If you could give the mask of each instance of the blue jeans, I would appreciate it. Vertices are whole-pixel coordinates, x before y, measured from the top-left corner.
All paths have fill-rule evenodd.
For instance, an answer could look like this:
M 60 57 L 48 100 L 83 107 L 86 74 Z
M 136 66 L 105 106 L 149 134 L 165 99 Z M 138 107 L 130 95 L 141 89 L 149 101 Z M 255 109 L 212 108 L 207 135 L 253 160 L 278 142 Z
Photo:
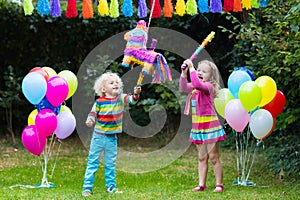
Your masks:
M 83 188 L 87 188 L 92 189 L 92 188 L 94 184 L 94 180 L 95 174 L 98 169 L 100 162 L 100 157 L 102 152 L 104 152 L 104 161 L 105 177 L 106 187 L 108 187 L 112 185 L 116 186 L 116 169 L 117 147 L 117 136 L 118 135 L 114 134 L 110 136 L 93 133 L 90 146 L 86 171 L 85 173 L 84 180 Z

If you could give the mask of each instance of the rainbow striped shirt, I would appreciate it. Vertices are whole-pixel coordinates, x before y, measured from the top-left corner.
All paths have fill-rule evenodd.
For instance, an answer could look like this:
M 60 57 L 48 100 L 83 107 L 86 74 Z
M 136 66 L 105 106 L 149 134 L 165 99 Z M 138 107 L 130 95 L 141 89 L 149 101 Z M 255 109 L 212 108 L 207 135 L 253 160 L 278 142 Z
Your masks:
M 95 102 L 92 108 L 92 109 L 88 115 L 88 119 L 91 118 L 95 121 L 96 121 L 95 125 L 94 132 L 100 134 L 113 134 L 122 133 L 122 122 L 124 107 L 126 105 L 133 105 L 137 103 L 138 97 L 136 98 L 134 95 L 122 94 L 114 98 L 99 97 Z

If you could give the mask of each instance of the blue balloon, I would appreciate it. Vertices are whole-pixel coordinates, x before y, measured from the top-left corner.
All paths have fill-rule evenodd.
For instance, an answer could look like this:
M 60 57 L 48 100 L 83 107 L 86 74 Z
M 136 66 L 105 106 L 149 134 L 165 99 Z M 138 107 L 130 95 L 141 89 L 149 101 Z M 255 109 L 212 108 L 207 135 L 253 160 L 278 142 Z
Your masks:
M 40 73 L 34 72 L 29 72 L 24 78 L 22 82 L 22 91 L 24 95 L 31 104 L 38 104 L 44 97 L 46 93 L 47 88 L 47 84 L 45 79 Z
M 238 94 L 240 87 L 244 82 L 248 81 L 252 81 L 250 75 L 246 72 L 242 70 L 237 70 L 232 72 L 228 79 L 228 88 L 234 97 L 234 98 L 238 98 Z
M 252 82 L 253 80 L 254 82 L 255 78 L 251 70 L 245 67 L 239 67 L 237 68 L 233 71 L 241 70 L 247 72 L 251 78 Z
M 39 111 L 46 108 L 49 109 L 50 109 L 57 115 L 58 115 L 60 111 L 61 105 L 60 105 L 56 107 L 52 106 L 50 102 L 48 101 L 46 97 L 44 97 L 42 101 L 35 105 L 37 110 Z

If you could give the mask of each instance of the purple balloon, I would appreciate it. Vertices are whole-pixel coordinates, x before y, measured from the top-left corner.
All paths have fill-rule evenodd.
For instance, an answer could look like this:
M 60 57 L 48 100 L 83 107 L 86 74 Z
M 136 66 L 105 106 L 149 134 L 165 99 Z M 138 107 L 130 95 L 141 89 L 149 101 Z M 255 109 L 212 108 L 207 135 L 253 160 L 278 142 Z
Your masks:
M 35 125 L 30 125 L 25 128 L 22 133 L 22 142 L 25 148 L 30 152 L 35 155 L 39 156 L 42 152 L 46 144 L 47 140 L 47 138 L 42 136 L 39 134 L 38 133 Z
M 49 102 L 50 102 L 52 106 L 56 107 L 60 105 L 64 102 L 68 95 L 68 92 L 69 90 L 67 81 L 63 78 L 59 76 L 55 76 L 53 77 L 52 77 L 48 80 L 47 85 L 46 97 Z
M 250 118 L 250 115 L 245 108 L 244 108 L 239 99 L 232 99 L 234 100 L 230 100 L 226 105 L 225 110 L 225 118 L 228 123 L 232 128 L 238 132 L 242 132 L 244 130 L 248 123 Z
M 68 136 L 72 134 L 75 129 L 76 125 L 76 120 L 74 116 L 71 112 L 67 111 L 66 111 L 58 114 L 57 117 L 58 122 L 56 130 L 54 131 L 56 135 L 59 139 L 64 139 L 68 137 Z

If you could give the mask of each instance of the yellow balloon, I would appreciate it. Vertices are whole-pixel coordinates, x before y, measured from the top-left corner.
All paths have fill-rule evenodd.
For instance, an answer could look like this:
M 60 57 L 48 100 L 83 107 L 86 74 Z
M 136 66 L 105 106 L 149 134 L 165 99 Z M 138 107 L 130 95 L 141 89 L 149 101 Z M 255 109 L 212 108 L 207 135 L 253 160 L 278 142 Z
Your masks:
M 260 76 L 262 77 L 258 77 L 255 81 L 257 85 L 261 88 L 262 93 L 262 97 L 261 101 L 258 106 L 262 107 L 263 106 L 267 104 L 272 101 L 275 96 L 276 96 L 277 88 L 276 82 L 270 77 L 268 76 Z
M 42 69 L 46 71 L 48 73 L 49 77 L 49 79 L 54 76 L 57 76 L 57 72 L 56 74 L 55 70 L 51 69 L 53 68 L 47 67 L 42 67 Z
M 64 70 L 62 71 L 57 75 L 63 78 L 67 81 L 68 87 L 69 88 L 68 95 L 66 99 L 68 99 L 74 94 L 77 89 L 78 85 L 78 83 L 76 75 L 72 72 L 68 70 Z
M 60 112 L 68 112 L 72 113 L 71 109 L 68 107 L 64 105 L 62 105 L 60 109 Z
M 38 110 L 36 109 L 34 110 L 29 114 L 28 119 L 28 125 L 35 125 L 35 120 L 38 113 Z

